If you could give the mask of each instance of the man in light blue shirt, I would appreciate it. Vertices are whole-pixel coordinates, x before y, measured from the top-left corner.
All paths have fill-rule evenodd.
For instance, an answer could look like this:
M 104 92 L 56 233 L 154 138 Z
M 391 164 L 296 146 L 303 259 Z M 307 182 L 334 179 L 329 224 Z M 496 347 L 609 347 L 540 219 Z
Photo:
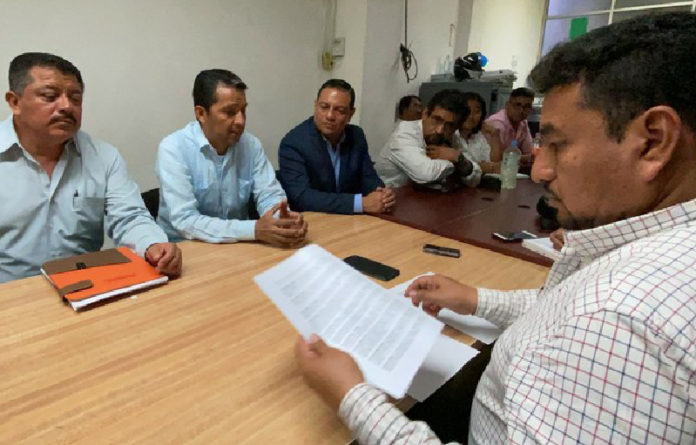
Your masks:
M 164 138 L 159 147 L 156 169 L 161 185 L 161 193 L 158 222 L 172 240 L 195 239 L 213 243 L 235 242 L 245 240 L 258 240 L 280 247 L 296 247 L 304 242 L 308 226 L 301 214 L 288 210 L 285 193 L 275 177 L 275 173 L 258 138 L 244 131 L 246 120 L 246 86 L 238 76 L 228 70 L 212 69 L 200 72 L 195 79 L 193 93 L 196 120 Z M 261 217 L 256 220 L 250 219 L 249 207 L 253 204 Z
M 124 161 L 113 146 L 97 140 L 80 130 L 84 85 L 79 70 L 71 63 L 57 56 L 44 53 L 26 53 L 18 56 L 11 62 L 9 72 L 9 90 L 5 95 L 13 115 L 0 123 L 0 200 L 2 207 L 0 214 L 0 282 L 38 274 L 43 263 L 51 259 L 99 250 L 103 243 L 104 225 L 116 244 L 132 248 L 162 272 L 175 277 L 181 270 L 181 252 L 175 244 L 169 243 L 144 206 L 136 184 L 129 178 Z

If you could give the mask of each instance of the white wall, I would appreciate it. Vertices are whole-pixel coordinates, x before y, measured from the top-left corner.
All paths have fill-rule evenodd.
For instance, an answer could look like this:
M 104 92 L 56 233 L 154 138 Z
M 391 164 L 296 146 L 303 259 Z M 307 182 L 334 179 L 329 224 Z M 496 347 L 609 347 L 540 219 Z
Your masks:
M 469 36 L 469 52 L 480 51 L 487 56 L 489 61 L 486 70 L 505 69 L 511 69 L 517 72 L 517 80 L 514 87 L 524 86 L 529 73 L 536 63 L 539 51 L 545 4 L 545 0 L 473 0 L 473 4 L 471 20 L 471 30 Z
M 473 4 L 474 0 L 459 0 L 459 7 L 456 32 L 456 38 L 454 48 L 454 53 L 455 57 L 460 57 L 469 53 L 469 42 L 471 27 Z
M 357 110 L 362 110 L 362 85 L 365 60 L 367 5 L 367 0 L 337 0 L 335 36 L 345 38 L 345 56 L 335 59 L 334 67 L 330 73 L 330 77 L 343 79 L 350 83 L 356 94 L 355 106 Z M 350 122 L 360 126 L 360 112 L 357 111 Z
M 83 129 L 117 146 L 126 159 L 131 173 L 143 190 L 157 186 L 154 168 L 157 145 L 161 139 L 193 118 L 191 91 L 195 75 L 202 69 L 217 67 L 230 69 L 240 75 L 249 86 L 247 97 L 249 104 L 247 129 L 260 138 L 271 161 L 277 163 L 277 144 L 288 130 L 311 114 L 316 88 L 328 74 L 321 69 L 319 57 L 323 41 L 323 29 L 326 4 L 324 0 L 295 0 L 291 2 L 275 0 L 132 0 L 106 1 L 84 0 L 0 0 L 0 71 L 5 72 L 13 56 L 25 51 L 44 51 L 56 53 L 72 61 L 81 71 L 86 83 Z M 7 91 L 6 74 L 0 77 L 0 89 Z
M 545 0 L 410 0 L 408 39 L 419 65 L 418 78 L 407 84 L 399 62 L 399 45 L 403 40 L 404 0 L 338 0 L 335 36 L 346 37 L 345 57 L 337 60 L 331 73 L 320 67 L 327 0 L 121 0 L 116 2 L 80 0 L 0 0 L 0 72 L 21 51 L 51 51 L 74 62 L 81 70 L 86 82 L 83 129 L 119 148 L 142 189 L 158 186 L 153 170 L 157 146 L 161 138 L 193 119 L 191 92 L 194 76 L 202 69 L 216 67 L 232 69 L 249 84 L 248 130 L 260 137 L 270 160 L 277 166 L 277 146 L 284 133 L 311 114 L 317 87 L 329 77 L 343 77 L 357 89 L 357 112 L 352 121 L 364 127 L 373 157 L 377 154 L 393 129 L 395 104 L 402 95 L 417 93 L 420 82 L 428 81 L 443 56 L 455 57 L 479 49 L 490 58 L 489 68 L 510 68 L 513 55 L 516 59 L 520 86 L 536 61 Z M 6 75 L 1 75 L 0 88 L 6 90 Z M 455 25 L 455 36 L 451 35 L 450 26 Z
M 417 94 L 420 83 L 430 79 L 430 75 L 436 72 L 440 60 L 448 54 L 452 58 L 458 14 L 458 0 L 409 0 L 408 39 L 419 66 L 418 77 L 407 84 L 400 62 L 399 44 L 404 40 L 404 0 L 339 0 L 336 30 L 339 37 L 347 37 L 345 59 L 332 72 L 333 77 L 343 77 L 354 86 L 360 98 L 353 123 L 359 123 L 365 131 L 371 155 L 376 156 L 394 128 L 394 112 L 397 101 L 405 94 Z M 343 35 L 338 31 L 346 29 L 353 33 L 351 37 L 359 41 L 360 35 L 364 32 L 363 54 L 359 54 L 360 46 L 356 44 L 354 48 L 358 54 L 348 52 L 348 35 Z M 364 16 L 364 28 L 349 25 L 357 21 Z M 450 25 L 456 26 L 451 36 Z

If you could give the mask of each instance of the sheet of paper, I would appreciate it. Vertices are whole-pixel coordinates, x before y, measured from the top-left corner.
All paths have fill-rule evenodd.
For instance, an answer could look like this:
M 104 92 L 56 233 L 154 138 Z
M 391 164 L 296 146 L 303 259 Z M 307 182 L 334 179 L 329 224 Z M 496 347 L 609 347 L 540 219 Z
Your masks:
M 502 334 L 502 330 L 492 323 L 480 317 L 469 315 L 462 315 L 447 309 L 442 309 L 438 315 L 438 319 L 448 325 L 480 341 L 485 344 L 491 344 Z
M 494 324 L 480 317 L 469 315 L 462 315 L 454 312 L 448 309 L 442 309 L 438 315 L 438 319 L 448 325 L 486 344 L 490 344 L 496 340 L 503 331 Z M 398 293 L 404 300 L 411 301 L 403 297 L 404 292 L 413 281 L 421 276 L 432 275 L 432 272 L 427 272 L 390 289 L 390 292 Z
M 414 307 L 405 298 L 395 298 L 387 291 L 319 246 L 311 245 L 303 248 L 282 262 L 255 277 L 255 281 L 303 336 L 307 337 L 313 333 L 317 334 L 329 344 L 350 353 L 358 363 L 368 382 L 382 389 L 393 397 L 403 397 L 416 372 L 437 339 L 442 328 L 442 323 Z
M 477 350 L 456 340 L 441 334 L 430 351 L 413 380 L 407 393 L 416 400 L 422 402 L 451 378 L 454 374 L 479 353 Z
M 522 240 L 522 246 L 526 248 L 549 258 L 555 261 L 559 260 L 562 255 L 560 251 L 555 249 L 551 240 L 548 236 L 543 238 L 529 239 Z

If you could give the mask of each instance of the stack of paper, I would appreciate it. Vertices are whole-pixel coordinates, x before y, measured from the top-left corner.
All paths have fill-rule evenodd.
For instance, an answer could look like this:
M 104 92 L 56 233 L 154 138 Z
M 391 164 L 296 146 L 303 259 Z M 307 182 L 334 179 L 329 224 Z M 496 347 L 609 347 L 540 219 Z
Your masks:
M 562 255 L 560 251 L 554 248 L 552 242 L 548 236 L 547 238 L 526 239 L 522 241 L 522 246 L 528 249 L 555 261 L 561 258 Z

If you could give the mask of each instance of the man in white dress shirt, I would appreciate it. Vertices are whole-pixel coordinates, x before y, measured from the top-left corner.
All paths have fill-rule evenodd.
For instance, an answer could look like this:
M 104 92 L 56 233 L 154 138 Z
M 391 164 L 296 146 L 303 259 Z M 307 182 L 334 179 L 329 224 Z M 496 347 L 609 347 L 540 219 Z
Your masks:
M 467 118 L 469 112 L 462 92 L 454 90 L 442 90 L 434 95 L 422 113 L 422 119 L 414 121 L 400 121 L 380 153 L 375 165 L 375 169 L 382 180 L 387 186 L 398 187 L 405 185 L 412 181 L 418 184 L 441 183 L 454 174 L 457 179 L 469 186 L 477 186 L 480 180 L 481 169 L 465 154 L 452 147 L 452 136 L 463 120 Z

